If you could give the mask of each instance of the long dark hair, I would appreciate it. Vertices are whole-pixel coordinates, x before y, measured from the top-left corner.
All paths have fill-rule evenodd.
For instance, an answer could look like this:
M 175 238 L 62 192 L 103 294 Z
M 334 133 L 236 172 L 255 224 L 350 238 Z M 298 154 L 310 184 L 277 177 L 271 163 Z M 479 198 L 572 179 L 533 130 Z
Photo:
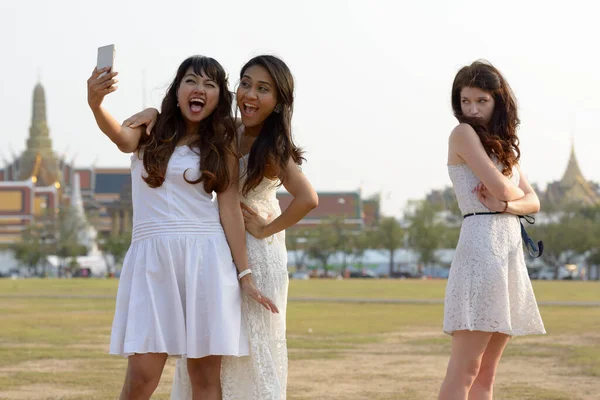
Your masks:
M 454 115 L 460 123 L 467 123 L 472 126 L 479 137 L 484 148 L 489 156 L 495 156 L 503 166 L 503 171 L 504 176 L 510 176 L 514 165 L 518 163 L 520 157 L 519 140 L 516 133 L 517 128 L 520 123 L 518 116 L 516 99 L 512 90 L 500 72 L 492 65 L 485 61 L 475 61 L 471 65 L 463 67 L 458 72 L 453 82 L 451 99 Z M 464 87 L 474 87 L 490 93 L 495 102 L 494 110 L 489 124 L 485 125 L 478 120 L 463 115 L 461 107 L 461 92 Z
M 186 123 L 177 103 L 177 91 L 187 70 L 191 67 L 196 74 L 207 76 L 216 82 L 220 90 L 218 105 L 212 113 L 199 124 L 197 133 L 189 146 L 200 151 L 200 179 L 193 181 L 185 180 L 193 185 L 203 181 L 204 189 L 208 192 L 221 192 L 229 186 L 229 171 L 227 165 L 226 156 L 232 152 L 235 127 L 231 111 L 232 95 L 228 88 L 228 82 L 226 74 L 223 68 L 215 59 L 198 55 L 187 58 L 179 67 L 177 73 L 166 94 L 161 106 L 161 112 L 150 136 L 142 135 L 137 151 L 143 154 L 143 161 L 147 176 L 143 178 L 148 185 L 153 188 L 160 187 L 164 181 L 168 163 L 180 139 L 187 135 Z
M 287 65 L 279 58 L 269 55 L 261 55 L 253 58 L 244 65 L 240 73 L 240 79 L 242 79 L 247 69 L 253 66 L 259 65 L 266 69 L 275 83 L 277 95 L 277 104 L 281 111 L 271 113 L 264 122 L 260 133 L 252 145 L 249 156 L 245 182 L 241 193 L 245 195 L 258 186 L 265 176 L 267 171 L 274 171 L 283 183 L 286 178 L 286 167 L 290 156 L 296 164 L 300 165 L 304 159 L 302 150 L 294 144 L 291 129 L 291 122 L 293 111 L 294 79 Z

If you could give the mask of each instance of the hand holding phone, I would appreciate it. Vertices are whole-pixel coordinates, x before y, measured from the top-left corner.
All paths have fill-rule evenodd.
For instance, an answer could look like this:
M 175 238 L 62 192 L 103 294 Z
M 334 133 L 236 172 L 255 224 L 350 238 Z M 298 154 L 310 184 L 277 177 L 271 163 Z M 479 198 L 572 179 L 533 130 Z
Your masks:
M 114 65 L 115 57 L 116 52 L 114 43 L 109 45 L 103 46 L 98 48 L 97 65 L 97 70 L 104 69 L 102 68 L 110 67 L 110 73 L 115 71 Z M 104 76 L 107 73 L 105 72 L 100 75 L 100 77 Z
M 114 71 L 114 62 L 115 52 L 114 45 L 109 45 L 98 48 L 98 56 L 97 65 L 87 82 L 88 96 L 88 104 L 92 110 L 96 110 L 100 107 L 105 96 L 110 93 L 114 92 L 118 87 L 114 85 L 119 81 L 115 77 L 119 74 Z

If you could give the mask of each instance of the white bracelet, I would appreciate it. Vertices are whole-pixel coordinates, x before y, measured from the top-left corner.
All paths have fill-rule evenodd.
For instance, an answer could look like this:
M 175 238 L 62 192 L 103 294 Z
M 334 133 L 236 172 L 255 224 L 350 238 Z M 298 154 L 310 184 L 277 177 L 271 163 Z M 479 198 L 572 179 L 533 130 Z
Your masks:
M 247 269 L 238 274 L 238 280 L 240 280 L 245 276 L 252 273 L 251 269 L 247 268 L 249 269 Z

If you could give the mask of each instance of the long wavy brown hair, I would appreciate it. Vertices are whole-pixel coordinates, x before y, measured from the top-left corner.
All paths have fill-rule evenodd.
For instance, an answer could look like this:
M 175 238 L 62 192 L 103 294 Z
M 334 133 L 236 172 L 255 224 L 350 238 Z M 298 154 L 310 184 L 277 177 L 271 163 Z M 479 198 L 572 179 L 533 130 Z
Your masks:
M 191 67 L 196 74 L 210 77 L 219 87 L 220 91 L 218 104 L 215 110 L 199 124 L 198 129 L 189 145 L 194 150 L 199 150 L 200 158 L 199 170 L 201 174 L 198 180 L 191 181 L 186 178 L 184 172 L 184 179 L 191 184 L 203 182 L 204 188 L 209 194 L 213 191 L 219 193 L 226 189 L 230 184 L 229 173 L 226 158 L 228 154 L 233 154 L 232 148 L 235 130 L 231 107 L 233 97 L 228 88 L 228 80 L 224 69 L 215 59 L 203 56 L 198 55 L 187 58 L 179 67 L 176 76 L 170 85 L 161 106 L 161 111 L 150 136 L 142 135 L 137 151 L 143 156 L 143 163 L 148 176 L 142 177 L 148 185 L 153 188 L 160 187 L 164 181 L 168 163 L 178 143 L 187 133 L 186 122 L 177 104 L 177 91 L 187 70 Z
M 286 167 L 290 156 L 296 164 L 301 165 L 304 158 L 302 157 L 303 151 L 294 144 L 291 129 L 291 122 L 293 111 L 294 89 L 294 79 L 287 65 L 279 58 L 269 55 L 260 55 L 249 60 L 242 68 L 240 74 L 240 79 L 242 79 L 247 69 L 253 66 L 259 65 L 266 69 L 275 83 L 277 95 L 277 102 L 280 112 L 273 112 L 266 118 L 260 133 L 252 145 L 249 156 L 245 182 L 241 194 L 246 195 L 258 186 L 268 172 L 277 176 L 283 184 L 286 178 Z
M 483 146 L 489 156 L 495 156 L 503 166 L 502 173 L 506 176 L 510 176 L 514 165 L 518 163 L 520 156 L 519 141 L 516 131 L 520 123 L 518 116 L 516 99 L 512 90 L 500 72 L 492 65 L 485 61 L 475 61 L 471 65 L 460 68 L 453 82 L 451 99 L 454 115 L 460 123 L 466 123 L 472 126 L 480 139 Z M 475 118 L 470 118 L 462 114 L 461 103 L 461 92 L 464 87 L 473 87 L 488 92 L 493 98 L 495 102 L 495 107 L 489 124 L 485 125 Z

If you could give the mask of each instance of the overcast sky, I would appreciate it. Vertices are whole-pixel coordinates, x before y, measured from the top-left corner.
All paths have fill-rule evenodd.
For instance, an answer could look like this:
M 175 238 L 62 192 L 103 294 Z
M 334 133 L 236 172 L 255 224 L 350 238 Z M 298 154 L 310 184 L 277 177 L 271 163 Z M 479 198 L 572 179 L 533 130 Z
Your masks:
M 143 105 L 157 107 L 179 64 L 189 55 L 202 54 L 216 58 L 228 70 L 232 90 L 237 82 L 241 66 L 252 56 L 264 53 L 278 55 L 290 66 L 297 84 L 293 129 L 298 143 L 305 148 L 308 161 L 304 170 L 315 187 L 322 191 L 345 191 L 363 187 L 365 195 L 383 192 L 383 213 L 398 214 L 408 199 L 421 198 L 429 191 L 450 184 L 446 168 L 447 136 L 456 123 L 451 112 L 449 92 L 457 69 L 481 57 L 489 60 L 502 71 L 516 93 L 520 108 L 522 165 L 530 180 L 543 186 L 561 177 L 566 166 L 573 134 L 582 171 L 588 179 L 600 181 L 600 126 L 600 62 L 598 10 L 595 2 L 506 1 L 502 2 L 444 1 L 215 1 L 117 1 L 89 2 L 62 0 L 52 1 L 0 0 L 0 50 L 2 54 L 0 89 L 1 134 L 0 155 L 7 159 L 23 151 L 30 126 L 32 91 L 39 78 L 46 91 L 48 121 L 55 151 L 75 160 L 77 166 L 128 166 L 128 156 L 123 154 L 97 129 L 86 102 L 86 81 L 95 64 L 97 47 L 114 42 L 117 48 L 116 68 L 120 73 L 119 89 L 104 104 L 120 121 L 141 109 Z

